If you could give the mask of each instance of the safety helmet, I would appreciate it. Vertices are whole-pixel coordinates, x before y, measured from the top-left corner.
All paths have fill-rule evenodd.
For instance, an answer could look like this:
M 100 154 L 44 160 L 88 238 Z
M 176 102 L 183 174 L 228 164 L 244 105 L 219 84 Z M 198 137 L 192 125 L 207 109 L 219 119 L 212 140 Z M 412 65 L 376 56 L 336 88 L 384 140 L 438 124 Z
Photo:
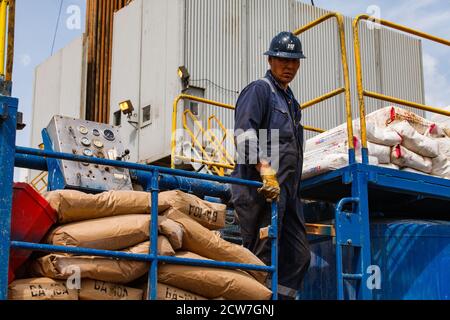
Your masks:
M 293 34 L 294 33 L 288 32 L 282 32 L 275 36 L 272 41 L 269 50 L 263 55 L 274 57 L 293 59 L 306 59 L 302 49 L 302 44 L 298 37 Z

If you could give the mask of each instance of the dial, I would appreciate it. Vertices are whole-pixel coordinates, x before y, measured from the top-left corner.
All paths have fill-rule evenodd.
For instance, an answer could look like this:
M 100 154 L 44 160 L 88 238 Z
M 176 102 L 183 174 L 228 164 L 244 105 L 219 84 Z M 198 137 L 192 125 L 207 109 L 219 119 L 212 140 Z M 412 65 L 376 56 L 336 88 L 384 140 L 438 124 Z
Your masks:
M 114 141 L 115 140 L 115 136 L 113 132 L 111 130 L 107 129 L 103 131 L 103 134 L 106 139 L 110 141 Z
M 86 147 L 89 147 L 91 144 L 90 138 L 89 140 L 87 137 L 83 137 L 81 140 L 82 145 Z
M 96 157 L 101 159 L 105 159 L 105 154 L 102 152 L 100 151 L 96 153 Z
M 83 151 L 83 155 L 88 157 L 92 157 L 93 155 L 93 151 L 89 149 L 84 149 Z
M 93 143 L 96 148 L 101 149 L 105 146 L 104 145 L 103 142 L 97 139 L 96 139 L 92 141 L 94 142 Z
M 89 131 L 88 130 L 85 126 L 80 126 L 78 129 L 79 132 L 84 135 L 87 135 Z
M 99 135 L 100 137 L 100 131 L 98 129 L 94 129 L 93 131 L 93 135 L 98 137 Z

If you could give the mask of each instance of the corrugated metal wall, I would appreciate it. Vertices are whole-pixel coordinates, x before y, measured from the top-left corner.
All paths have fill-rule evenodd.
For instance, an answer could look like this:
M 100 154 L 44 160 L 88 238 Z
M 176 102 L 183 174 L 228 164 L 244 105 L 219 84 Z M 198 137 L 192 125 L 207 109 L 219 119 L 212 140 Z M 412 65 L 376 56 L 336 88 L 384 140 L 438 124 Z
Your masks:
M 207 98 L 235 105 L 238 94 L 250 81 L 263 77 L 268 66 L 266 57 L 262 55 L 267 49 L 273 36 L 280 31 L 296 29 L 327 13 L 327 11 L 293 0 L 186 0 L 185 33 L 185 63 L 194 81 L 193 85 L 204 87 Z M 422 61 L 420 40 L 389 30 L 369 30 L 363 23 L 361 35 L 364 79 L 365 89 L 424 103 Z M 340 58 L 340 49 L 335 20 L 330 20 L 300 36 L 303 42 L 308 59 L 303 62 L 298 78 L 291 86 L 301 103 L 343 86 L 343 76 Z M 304 112 L 304 124 L 329 129 L 345 122 L 343 94 Z M 353 110 L 356 117 L 357 102 L 351 18 L 345 18 L 347 46 L 351 77 Z M 217 113 L 229 129 L 234 127 L 233 112 L 208 108 L 207 114 Z M 367 98 L 367 107 L 369 111 L 390 104 Z

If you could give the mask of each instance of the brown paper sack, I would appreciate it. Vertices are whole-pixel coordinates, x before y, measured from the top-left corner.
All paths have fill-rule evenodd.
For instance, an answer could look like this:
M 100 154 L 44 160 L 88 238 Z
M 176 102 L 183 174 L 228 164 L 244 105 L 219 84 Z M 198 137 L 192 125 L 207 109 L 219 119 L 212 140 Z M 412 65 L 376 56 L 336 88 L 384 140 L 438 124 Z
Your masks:
M 207 300 L 207 299 L 201 296 L 172 286 L 160 283 L 158 283 L 158 294 L 157 296 L 158 300 L 179 300 L 177 301 L 184 300 L 186 301 L 191 300 Z
M 227 300 L 269 300 L 272 296 L 271 291 L 266 287 L 244 271 L 190 266 L 160 264 L 158 274 L 159 282 L 192 292 L 210 299 L 223 298 Z M 195 254 L 187 252 L 179 252 L 176 256 L 180 258 L 209 260 Z
M 102 301 L 117 300 L 142 300 L 143 290 L 139 289 L 131 288 L 116 284 L 96 280 L 84 279 L 81 284 L 81 289 L 79 295 L 79 300 L 98 300 Z
M 67 289 L 65 281 L 59 281 L 47 278 L 36 278 L 32 279 L 17 280 L 10 284 L 8 290 L 8 299 L 11 300 L 78 300 L 78 290 L 74 289 Z
M 184 229 L 183 244 L 182 249 L 192 252 L 213 260 L 227 262 L 233 262 L 247 264 L 251 264 L 264 266 L 265 264 L 249 250 L 243 247 L 226 241 L 220 238 L 220 236 L 202 226 L 177 210 L 173 209 L 170 209 L 164 214 L 170 219 L 181 224 Z M 252 275 L 261 283 L 265 283 L 267 276 L 267 272 L 255 271 L 247 271 Z
M 118 250 L 130 247 L 143 242 L 149 239 L 150 215 L 137 215 L 127 215 L 97 219 L 74 223 L 58 227 L 49 234 L 46 240 L 47 243 L 55 245 L 88 248 L 106 250 Z
M 225 227 L 226 205 L 205 201 L 194 195 L 177 190 L 159 193 L 159 203 L 163 206 L 168 205 L 173 208 L 178 210 L 195 220 L 205 227 L 211 230 L 217 230 Z
M 163 301 L 164 300 L 190 301 L 193 300 L 207 300 L 207 299 L 199 295 L 168 285 L 161 283 L 157 283 L 157 300 Z M 148 290 L 148 282 L 139 287 L 141 287 L 144 293 L 143 300 L 147 300 Z
M 38 259 L 31 264 L 30 271 L 33 275 L 50 277 L 56 279 L 68 279 L 75 271 L 80 270 L 80 278 L 85 278 L 121 284 L 126 284 L 135 280 L 141 277 L 149 271 L 150 264 L 146 262 L 132 261 L 102 257 L 88 256 L 75 256 L 52 254 Z M 171 247 L 169 241 L 163 236 L 158 236 L 158 251 L 159 255 L 173 256 L 175 253 Z M 123 252 L 138 254 L 148 254 L 150 242 L 145 242 Z
M 176 250 L 180 249 L 182 246 L 182 242 L 183 238 L 184 230 L 182 225 L 166 217 L 162 216 L 160 216 L 158 221 L 159 223 L 159 233 L 160 233 L 166 236 L 171 244 L 173 249 Z
M 58 213 L 59 223 L 62 224 L 98 218 L 130 214 L 150 214 L 151 197 L 150 193 L 133 191 L 110 191 L 95 195 L 88 194 L 72 190 L 63 190 L 59 191 L 46 192 L 44 196 L 49 203 Z M 166 210 L 169 206 L 163 205 L 158 208 L 159 212 Z

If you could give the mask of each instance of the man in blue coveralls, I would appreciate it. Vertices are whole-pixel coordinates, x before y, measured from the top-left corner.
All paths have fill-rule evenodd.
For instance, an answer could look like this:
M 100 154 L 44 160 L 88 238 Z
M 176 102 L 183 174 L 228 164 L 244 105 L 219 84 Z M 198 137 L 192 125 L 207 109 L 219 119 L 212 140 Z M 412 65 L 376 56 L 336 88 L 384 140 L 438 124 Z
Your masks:
M 281 298 L 295 298 L 310 263 L 310 254 L 304 222 L 302 203 L 300 199 L 300 186 L 303 162 L 304 129 L 301 123 L 301 108 L 289 86 L 296 76 L 300 66 L 300 60 L 305 58 L 300 40 L 291 32 L 282 32 L 273 39 L 269 50 L 266 54 L 271 68 L 263 79 L 253 82 L 243 90 L 237 102 L 235 116 L 235 135 L 238 157 L 238 163 L 233 174 L 234 177 L 250 180 L 261 180 L 264 186 L 258 190 L 244 186 L 232 186 L 232 199 L 241 229 L 244 245 L 261 259 L 266 265 L 271 265 L 271 254 L 270 239 L 260 239 L 259 230 L 271 224 L 271 207 L 270 202 L 279 200 L 279 293 Z M 267 144 L 266 149 L 261 145 Z

